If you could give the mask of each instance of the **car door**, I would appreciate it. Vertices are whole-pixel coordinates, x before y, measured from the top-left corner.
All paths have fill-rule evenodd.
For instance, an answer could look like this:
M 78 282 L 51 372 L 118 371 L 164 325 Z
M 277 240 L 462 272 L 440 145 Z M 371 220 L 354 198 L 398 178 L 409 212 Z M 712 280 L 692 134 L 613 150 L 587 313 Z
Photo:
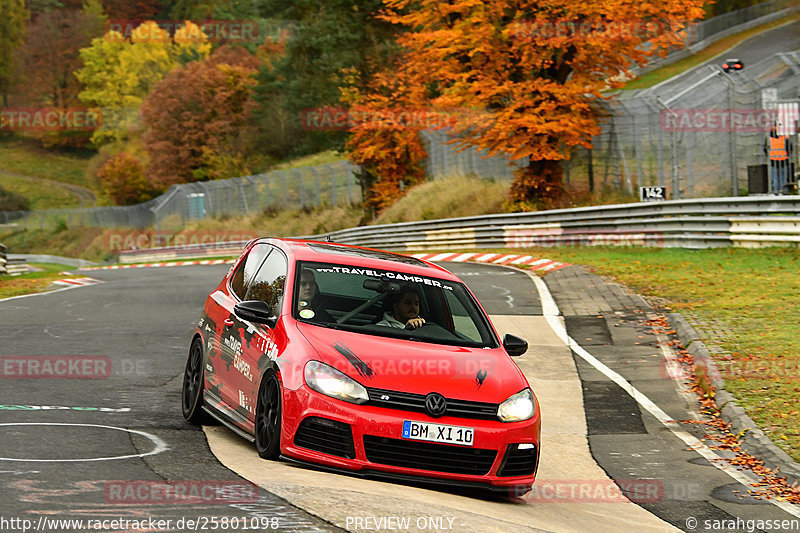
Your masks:
M 247 290 L 252 283 L 261 265 L 272 249 L 269 245 L 260 243 L 253 246 L 245 258 L 237 265 L 229 279 L 227 290 L 218 291 L 213 296 L 214 301 L 219 305 L 219 315 L 221 319 L 215 330 L 219 336 L 216 340 L 217 351 L 214 359 L 215 351 L 209 351 L 216 379 L 210 381 L 218 384 L 211 392 L 220 398 L 224 407 L 234 411 L 239 404 L 239 396 L 237 387 L 239 372 L 234 364 L 241 357 L 242 347 L 242 338 L 234 311 L 234 305 L 246 298 Z
M 236 411 L 249 420 L 254 420 L 255 405 L 260 378 L 269 359 L 275 360 L 280 350 L 279 346 L 286 344 L 278 339 L 274 328 L 263 324 L 254 324 L 233 314 L 232 318 L 238 338 L 237 349 L 232 366 L 234 371 L 230 376 L 232 387 L 230 391 L 236 395 L 234 406 Z M 272 309 L 275 317 L 279 315 L 285 290 L 288 267 L 286 256 L 277 248 L 272 249 L 249 284 L 244 300 L 260 300 L 266 302 Z

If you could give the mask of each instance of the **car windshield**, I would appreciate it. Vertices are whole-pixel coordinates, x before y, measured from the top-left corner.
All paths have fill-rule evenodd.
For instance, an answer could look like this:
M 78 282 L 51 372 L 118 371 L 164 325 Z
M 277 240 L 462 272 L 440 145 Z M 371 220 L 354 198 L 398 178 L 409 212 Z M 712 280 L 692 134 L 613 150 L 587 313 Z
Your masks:
M 497 347 L 498 343 L 490 328 L 486 317 L 466 288 L 462 283 L 382 269 L 316 262 L 299 262 L 294 282 L 293 316 L 298 320 L 329 328 L 340 329 L 373 335 L 452 345 L 476 347 Z M 424 325 L 411 329 L 405 327 L 408 320 L 417 316 L 424 318 Z

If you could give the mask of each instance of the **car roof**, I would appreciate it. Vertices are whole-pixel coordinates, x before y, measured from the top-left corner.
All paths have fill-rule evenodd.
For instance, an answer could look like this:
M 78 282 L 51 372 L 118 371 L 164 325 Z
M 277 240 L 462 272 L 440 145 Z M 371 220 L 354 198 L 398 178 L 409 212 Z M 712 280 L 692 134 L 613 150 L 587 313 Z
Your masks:
M 354 266 L 379 268 L 383 270 L 395 270 L 422 276 L 444 278 L 458 281 L 459 279 L 447 270 L 432 263 L 409 256 L 393 252 L 338 243 L 309 240 L 293 239 L 265 238 L 258 241 L 276 245 L 294 257 L 298 261 L 311 261 L 348 264 Z

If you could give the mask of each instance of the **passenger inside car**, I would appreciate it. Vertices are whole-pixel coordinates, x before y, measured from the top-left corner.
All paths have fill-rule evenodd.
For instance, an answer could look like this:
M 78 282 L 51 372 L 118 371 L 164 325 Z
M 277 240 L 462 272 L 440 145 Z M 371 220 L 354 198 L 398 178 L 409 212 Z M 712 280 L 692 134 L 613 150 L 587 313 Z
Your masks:
M 316 282 L 315 275 L 313 271 L 309 269 L 303 269 L 301 273 L 299 284 L 297 301 L 297 310 L 300 317 L 309 320 L 324 322 L 333 322 L 334 320 L 328 312 L 323 307 L 318 284 Z

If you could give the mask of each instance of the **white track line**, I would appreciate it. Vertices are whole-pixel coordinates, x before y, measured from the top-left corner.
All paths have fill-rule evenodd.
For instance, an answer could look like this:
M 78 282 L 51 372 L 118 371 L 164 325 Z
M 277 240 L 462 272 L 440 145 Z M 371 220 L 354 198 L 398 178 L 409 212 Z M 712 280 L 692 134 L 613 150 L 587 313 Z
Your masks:
M 738 470 L 729 464 L 701 441 L 681 428 L 679 424 L 647 397 L 621 376 L 588 352 L 570 337 L 562 324 L 558 321 L 557 317 L 560 313 L 556 304 L 546 285 L 542 279 L 532 273 L 528 273 L 535 284 L 540 297 L 543 309 L 543 314 L 554 333 L 576 354 L 619 386 L 626 392 L 641 406 L 659 421 L 677 437 L 717 468 L 730 476 L 736 481 L 749 488 L 758 479 L 754 476 Z M 800 518 L 800 507 L 784 501 L 773 499 L 765 500 L 794 516 Z

